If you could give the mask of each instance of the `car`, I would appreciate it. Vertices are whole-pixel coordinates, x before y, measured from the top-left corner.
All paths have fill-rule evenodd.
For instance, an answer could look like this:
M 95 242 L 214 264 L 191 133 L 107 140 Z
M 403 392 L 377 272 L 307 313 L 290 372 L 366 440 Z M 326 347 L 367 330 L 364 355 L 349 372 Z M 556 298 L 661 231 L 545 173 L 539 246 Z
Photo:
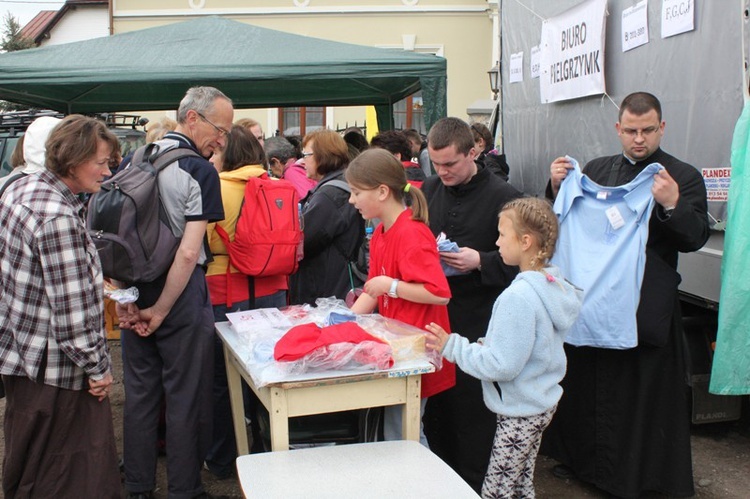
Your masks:
M 32 122 L 39 117 L 46 116 L 64 118 L 64 114 L 56 111 L 31 109 L 24 111 L 14 111 L 0 114 L 0 177 L 7 175 L 12 171 L 11 157 L 20 138 Z M 109 129 L 117 136 L 121 146 L 121 156 L 125 157 L 131 154 L 139 147 L 145 144 L 146 133 L 143 129 L 148 120 L 137 115 L 110 113 L 99 113 L 91 116 L 106 122 Z

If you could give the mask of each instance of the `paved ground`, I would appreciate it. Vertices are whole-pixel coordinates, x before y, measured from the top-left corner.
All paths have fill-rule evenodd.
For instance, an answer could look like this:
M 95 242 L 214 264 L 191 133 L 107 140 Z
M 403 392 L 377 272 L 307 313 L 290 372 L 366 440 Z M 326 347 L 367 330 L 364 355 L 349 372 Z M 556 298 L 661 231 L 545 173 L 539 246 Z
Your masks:
M 750 498 L 750 408 L 745 400 L 742 419 L 735 422 L 694 426 L 692 438 L 694 471 L 697 498 L 708 499 Z M 561 480 L 554 477 L 550 471 L 555 462 L 541 456 L 538 461 L 535 480 L 538 498 L 604 498 L 609 496 L 589 486 L 574 480 Z M 121 351 L 119 341 L 111 341 L 110 345 L 115 368 L 116 385 L 112 394 L 115 431 L 119 450 L 122 446 L 122 407 L 124 396 L 122 384 Z M 209 473 L 204 471 L 203 476 L 205 486 L 208 492 L 215 495 L 224 495 L 233 498 L 242 498 L 242 493 L 236 479 L 217 480 Z M 163 456 L 158 462 L 157 477 L 158 489 L 156 493 L 157 499 L 166 498 L 166 474 Z M 4 447 L 4 440 L 0 432 L 0 454 Z M 4 399 L 0 404 L 0 413 L 4 413 Z M 652 495 L 651 498 L 664 498 L 664 495 Z

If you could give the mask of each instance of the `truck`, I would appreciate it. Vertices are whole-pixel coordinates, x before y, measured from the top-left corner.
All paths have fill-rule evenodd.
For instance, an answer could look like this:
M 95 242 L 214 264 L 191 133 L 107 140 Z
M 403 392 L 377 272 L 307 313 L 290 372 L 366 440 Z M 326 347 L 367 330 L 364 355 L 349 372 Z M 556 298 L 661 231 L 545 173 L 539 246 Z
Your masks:
M 693 393 L 692 419 L 695 424 L 736 419 L 740 417 L 741 397 L 723 397 L 707 393 L 720 301 L 722 252 L 726 225 L 728 185 L 731 179 L 730 154 L 734 128 L 748 93 L 748 55 L 750 0 L 699 1 L 695 0 L 667 0 L 657 1 L 607 0 L 601 55 L 580 71 L 602 69 L 605 91 L 579 97 L 545 102 L 545 78 L 564 78 L 566 67 L 542 67 L 536 54 L 546 47 L 542 38 L 546 21 L 574 9 L 585 8 L 597 0 L 561 0 L 554 2 L 542 0 L 502 0 L 499 9 L 499 43 L 501 88 L 497 108 L 496 141 L 511 165 L 510 182 L 528 195 L 543 196 L 549 176 L 549 166 L 554 158 L 568 154 L 583 164 L 596 157 L 615 154 L 622 149 L 614 128 L 621 100 L 632 91 L 647 91 L 660 98 L 666 125 L 662 149 L 698 168 L 707 184 L 711 236 L 705 247 L 694 253 L 680 255 L 678 271 L 683 278 L 679 288 L 685 322 L 685 333 L 688 346 L 688 387 Z M 595 27 L 577 24 L 564 39 L 565 49 L 599 34 Z M 675 18 L 683 23 L 674 34 Z
M 24 110 L 0 113 L 0 178 L 7 175 L 12 171 L 11 156 L 18 142 L 30 124 L 39 117 L 48 116 L 61 119 L 66 116 L 62 113 L 51 110 L 31 108 Z M 120 144 L 122 157 L 126 157 L 133 152 L 140 146 L 145 144 L 145 133 L 144 128 L 149 120 L 140 116 L 114 113 L 99 113 L 92 116 L 105 122 L 110 130 L 116 135 Z

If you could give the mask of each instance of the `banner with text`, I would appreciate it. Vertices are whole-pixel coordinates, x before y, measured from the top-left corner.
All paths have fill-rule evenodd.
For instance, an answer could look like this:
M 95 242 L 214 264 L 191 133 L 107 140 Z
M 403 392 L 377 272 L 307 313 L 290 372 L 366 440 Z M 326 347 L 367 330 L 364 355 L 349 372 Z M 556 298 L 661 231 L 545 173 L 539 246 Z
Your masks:
M 607 13 L 607 0 L 588 0 L 559 15 L 544 21 L 542 26 L 540 63 L 541 67 L 540 86 L 541 102 L 547 103 L 605 93 L 604 64 L 605 21 Z

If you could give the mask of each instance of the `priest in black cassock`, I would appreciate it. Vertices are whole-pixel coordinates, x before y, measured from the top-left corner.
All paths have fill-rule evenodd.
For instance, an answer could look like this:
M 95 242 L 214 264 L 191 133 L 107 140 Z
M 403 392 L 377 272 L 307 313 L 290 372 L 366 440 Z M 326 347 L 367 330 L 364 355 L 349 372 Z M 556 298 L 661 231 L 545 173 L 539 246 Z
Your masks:
M 685 349 L 677 289 L 679 277 L 676 271 L 679 252 L 691 252 L 700 249 L 709 237 L 706 190 L 701 174 L 693 167 L 664 152 L 659 146 L 665 127 L 658 98 L 645 92 L 636 92 L 623 99 L 616 129 L 623 147 L 622 154 L 598 158 L 589 162 L 582 171 L 599 185 L 614 186 L 629 183 L 649 164 L 658 162 L 666 168 L 655 176 L 652 192 L 656 203 L 650 219 L 646 264 L 637 319 L 639 343 L 635 348 L 622 350 L 566 345 L 568 372 L 562 383 L 564 393 L 552 422 L 544 434 L 541 452 L 559 462 L 552 472 L 559 477 L 574 476 L 618 497 L 638 497 L 648 490 L 678 497 L 692 496 L 694 492 L 691 457 L 689 417 L 684 359 Z M 564 158 L 558 158 L 551 165 L 547 195 L 553 199 L 572 165 Z

